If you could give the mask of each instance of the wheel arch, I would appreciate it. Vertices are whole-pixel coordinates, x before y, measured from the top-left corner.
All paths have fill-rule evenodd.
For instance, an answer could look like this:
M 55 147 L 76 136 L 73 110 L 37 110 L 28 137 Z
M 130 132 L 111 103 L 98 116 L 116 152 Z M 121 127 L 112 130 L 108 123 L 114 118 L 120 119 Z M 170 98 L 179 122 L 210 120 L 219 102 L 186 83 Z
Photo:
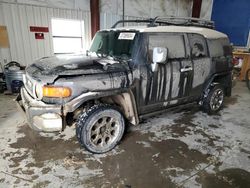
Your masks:
M 138 119 L 137 109 L 134 97 L 132 92 L 124 92 L 124 93 L 102 97 L 99 100 L 104 103 L 113 104 L 114 104 L 119 107 L 119 108 L 123 114 L 126 118 L 131 124 L 136 125 L 139 123 L 139 117 Z
M 225 72 L 219 73 L 212 75 L 213 76 L 209 79 L 205 85 L 204 91 L 205 95 L 206 93 L 209 89 L 210 87 L 215 85 L 220 84 L 222 85 L 225 91 L 225 95 L 228 97 L 232 96 L 231 95 L 232 83 L 232 74 L 230 70 L 229 72 Z
M 118 91 L 96 92 L 89 92 L 81 95 L 63 106 L 63 111 L 65 116 L 68 113 L 73 112 L 77 110 L 77 109 L 91 101 L 100 102 L 102 103 L 113 104 L 119 107 L 120 111 L 122 112 L 125 117 L 131 124 L 136 125 L 139 123 L 139 119 L 137 111 L 137 107 L 134 96 L 131 90 L 129 88 L 128 90 Z

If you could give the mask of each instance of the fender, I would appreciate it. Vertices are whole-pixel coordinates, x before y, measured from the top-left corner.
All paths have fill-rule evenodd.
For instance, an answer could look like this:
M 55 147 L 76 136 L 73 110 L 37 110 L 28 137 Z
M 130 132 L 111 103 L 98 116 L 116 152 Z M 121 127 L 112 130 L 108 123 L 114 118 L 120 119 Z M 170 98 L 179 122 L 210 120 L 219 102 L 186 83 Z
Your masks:
M 214 74 L 209 78 L 211 79 L 208 79 L 203 90 L 203 97 L 206 96 L 206 92 L 210 89 L 208 88 L 214 85 L 219 84 L 219 82 L 214 80 L 216 80 L 216 78 L 220 77 L 230 77 L 230 79 L 229 83 L 228 81 L 227 84 L 228 82 L 227 88 L 231 88 L 229 90 L 231 91 L 226 91 L 227 96 L 230 96 L 231 95 L 232 79 L 231 80 L 232 71 L 224 71 L 226 72 L 222 72 Z M 228 79 L 229 79 L 229 78 L 226 78 Z
M 124 115 L 130 117 L 129 119 L 130 123 L 134 124 L 135 125 L 139 124 L 139 119 L 137 109 L 137 107 L 134 96 L 131 90 L 126 88 L 127 89 L 112 90 L 108 91 L 94 92 L 90 92 L 84 93 L 70 101 L 62 106 L 62 110 L 65 117 L 69 112 L 73 112 L 83 104 L 83 103 L 88 101 L 94 99 L 109 97 L 123 96 L 124 100 L 123 102 L 121 101 L 120 103 L 121 107 L 127 106 L 122 104 L 126 103 L 129 107 L 125 109 L 124 107 Z

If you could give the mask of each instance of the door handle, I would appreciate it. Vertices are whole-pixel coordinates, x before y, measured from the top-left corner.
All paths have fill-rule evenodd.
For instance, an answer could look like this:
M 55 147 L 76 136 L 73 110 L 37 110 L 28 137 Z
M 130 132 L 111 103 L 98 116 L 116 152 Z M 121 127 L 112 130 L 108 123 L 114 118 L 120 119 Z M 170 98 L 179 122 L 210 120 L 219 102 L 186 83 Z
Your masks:
M 181 68 L 181 72 L 193 71 L 192 70 L 194 69 L 190 66 L 188 66 L 184 68 Z

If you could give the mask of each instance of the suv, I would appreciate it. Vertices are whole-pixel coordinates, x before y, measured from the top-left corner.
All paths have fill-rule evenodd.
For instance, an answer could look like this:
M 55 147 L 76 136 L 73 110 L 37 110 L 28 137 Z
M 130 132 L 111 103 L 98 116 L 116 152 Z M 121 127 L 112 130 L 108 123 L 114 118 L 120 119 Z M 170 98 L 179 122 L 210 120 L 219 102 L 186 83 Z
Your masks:
M 159 18 L 144 20 L 125 20 L 117 22 L 112 28 L 97 32 L 86 55 L 64 55 L 43 58 L 38 60 L 26 68 L 26 74 L 24 78 L 24 84 L 17 101 L 26 114 L 29 125 L 34 129 L 45 132 L 62 131 L 68 126 L 76 125 L 76 135 L 81 145 L 91 152 L 96 153 L 104 153 L 114 148 L 122 138 L 126 124 L 138 125 L 141 119 L 159 113 L 188 105 L 199 104 L 205 112 L 212 114 L 218 112 L 223 106 L 224 97 L 231 95 L 232 48 L 226 34 L 213 30 L 213 22 L 191 18 L 174 18 Z M 148 25 L 115 28 L 118 23 L 142 23 Z

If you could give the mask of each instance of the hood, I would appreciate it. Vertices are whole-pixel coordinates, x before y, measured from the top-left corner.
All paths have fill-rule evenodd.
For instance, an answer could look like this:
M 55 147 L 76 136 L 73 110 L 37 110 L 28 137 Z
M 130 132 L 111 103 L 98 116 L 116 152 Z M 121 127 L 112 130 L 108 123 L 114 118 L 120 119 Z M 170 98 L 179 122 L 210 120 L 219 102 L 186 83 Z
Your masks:
M 71 76 L 84 75 L 103 74 L 119 72 L 129 71 L 129 67 L 127 63 L 120 62 L 112 59 L 92 57 L 83 55 L 57 55 L 59 56 L 48 57 L 42 58 L 36 61 L 31 65 L 26 68 L 27 74 L 37 80 L 41 80 L 45 81 L 49 83 L 53 82 L 57 77 L 62 76 Z

